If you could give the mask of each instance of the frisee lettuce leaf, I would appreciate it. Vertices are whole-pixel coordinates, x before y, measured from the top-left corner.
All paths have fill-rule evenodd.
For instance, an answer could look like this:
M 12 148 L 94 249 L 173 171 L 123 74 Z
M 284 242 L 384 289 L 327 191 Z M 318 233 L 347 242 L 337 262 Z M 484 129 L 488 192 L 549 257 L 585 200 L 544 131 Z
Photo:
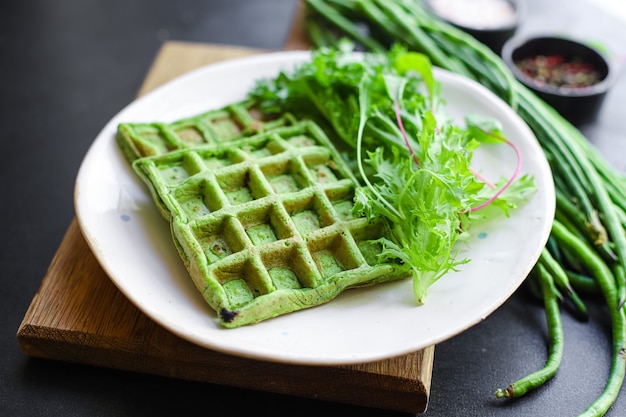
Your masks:
M 342 41 L 337 48 L 324 48 L 313 52 L 311 60 L 272 79 L 259 80 L 250 93 L 266 113 L 290 112 L 299 117 L 310 118 L 321 124 L 340 149 L 362 184 L 356 191 L 354 209 L 358 214 L 385 222 L 387 234 L 376 241 L 383 249 L 379 256 L 380 262 L 392 260 L 401 263 L 412 277 L 414 294 L 418 305 L 424 302 L 429 287 L 442 277 L 471 260 L 460 257 L 457 242 L 468 238 L 470 223 L 476 219 L 508 214 L 529 198 L 535 188 L 532 177 L 525 175 L 508 184 L 512 178 L 504 178 L 494 185 L 498 189 L 508 186 L 494 198 L 494 189 L 486 185 L 470 167 L 474 151 L 483 144 L 490 146 L 508 143 L 497 121 L 475 115 L 468 115 L 465 128 L 454 124 L 445 112 L 445 103 L 440 96 L 440 86 L 433 75 L 431 64 L 427 57 L 397 45 L 384 53 L 354 54 L 350 41 Z M 477 211 L 472 210 L 482 205 L 487 206 Z

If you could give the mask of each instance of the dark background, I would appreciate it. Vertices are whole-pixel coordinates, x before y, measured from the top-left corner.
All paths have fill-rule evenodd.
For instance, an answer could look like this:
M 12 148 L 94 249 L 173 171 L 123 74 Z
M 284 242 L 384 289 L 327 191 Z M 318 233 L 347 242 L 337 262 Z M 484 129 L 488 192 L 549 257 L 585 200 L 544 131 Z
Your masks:
M 0 416 L 222 415 L 281 416 L 399 415 L 390 412 L 277 395 L 26 357 L 20 352 L 15 333 L 74 215 L 73 184 L 83 156 L 103 125 L 133 99 L 162 43 L 168 40 L 218 43 L 275 50 L 283 48 L 296 7 L 296 0 L 151 0 L 26 0 L 0 2 L 0 106 L 1 180 L 0 323 Z M 558 375 L 541 389 L 514 402 L 495 400 L 494 391 L 542 366 L 546 356 L 543 309 L 519 291 L 484 322 L 436 347 L 430 404 L 426 416 L 558 416 L 579 414 L 603 390 L 610 363 L 610 325 L 602 303 L 590 303 L 591 319 L 585 324 L 564 313 L 565 355 Z M 520 33 L 557 32 L 603 43 L 621 69 L 626 53 L 625 21 L 595 8 L 588 0 L 527 0 L 527 16 Z M 581 129 L 615 167 L 626 172 L 626 113 L 626 81 L 620 72 L 617 83 L 606 100 L 598 119 Z M 622 395 L 608 416 L 626 416 L 626 396 Z

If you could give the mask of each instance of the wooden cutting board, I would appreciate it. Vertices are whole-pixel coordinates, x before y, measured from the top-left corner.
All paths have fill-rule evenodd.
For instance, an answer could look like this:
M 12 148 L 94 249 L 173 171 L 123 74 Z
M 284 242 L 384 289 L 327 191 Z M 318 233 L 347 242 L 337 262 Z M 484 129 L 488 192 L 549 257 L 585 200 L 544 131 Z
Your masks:
M 137 309 L 115 286 L 100 266 L 84 239 L 77 222 L 74 218 L 17 332 L 17 337 L 21 350 L 27 355 L 50 359 L 119 369 L 257 390 L 413 413 L 425 412 L 428 403 L 434 352 L 434 346 L 403 356 L 377 362 L 343 366 L 309 366 L 273 363 L 239 357 L 205 349 L 177 337 L 154 322 Z M 254 49 L 181 42 L 166 42 L 160 50 L 140 90 L 141 95 L 177 76 L 203 65 L 262 52 Z M 301 49 L 305 47 L 301 24 L 297 19 L 285 49 Z

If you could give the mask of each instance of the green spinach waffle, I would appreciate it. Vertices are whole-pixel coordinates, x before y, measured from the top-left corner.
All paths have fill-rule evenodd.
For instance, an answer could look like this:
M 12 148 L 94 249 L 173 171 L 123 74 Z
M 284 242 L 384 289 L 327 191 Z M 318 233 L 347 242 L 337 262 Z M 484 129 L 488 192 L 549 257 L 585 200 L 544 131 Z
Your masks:
M 353 215 L 353 195 L 358 183 L 322 130 L 310 120 L 277 127 L 253 136 L 165 152 L 157 155 L 133 158 L 133 167 L 149 188 L 157 207 L 170 223 L 174 243 L 197 288 L 217 314 L 223 327 L 237 327 L 328 302 L 346 289 L 407 277 L 407 271 L 396 263 L 378 263 L 376 258 L 381 249 L 374 240 L 384 235 L 384 225 Z

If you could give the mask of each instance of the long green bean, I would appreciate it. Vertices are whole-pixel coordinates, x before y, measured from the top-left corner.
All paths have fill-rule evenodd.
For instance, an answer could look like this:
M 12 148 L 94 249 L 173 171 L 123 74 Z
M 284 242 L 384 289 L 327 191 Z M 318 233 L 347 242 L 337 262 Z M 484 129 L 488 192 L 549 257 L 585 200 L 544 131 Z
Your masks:
M 581 259 L 595 278 L 602 292 L 609 309 L 612 327 L 612 333 L 613 359 L 609 377 L 605 388 L 601 394 L 585 411 L 581 416 L 588 417 L 604 415 L 608 409 L 615 401 L 618 395 L 626 374 L 626 317 L 623 310 L 618 307 L 617 287 L 612 273 L 604 261 L 584 242 L 579 239 L 559 222 L 555 221 L 552 228 L 553 234 L 562 245 L 566 246 L 580 255 Z
M 587 307 L 571 285 L 568 275 L 561 265 L 553 258 L 548 249 L 543 248 L 539 262 L 541 265 L 541 270 L 545 270 L 552 278 L 556 287 L 564 294 L 571 303 L 575 309 L 577 316 L 586 320 L 588 316 Z
M 553 377 L 557 372 L 562 359 L 564 346 L 563 339 L 563 331 L 558 300 L 558 294 L 553 277 L 545 267 L 544 262 L 539 262 L 536 266 L 533 274 L 539 282 L 542 296 L 544 301 L 545 315 L 547 323 L 549 352 L 547 361 L 542 368 L 524 377 L 509 385 L 504 389 L 498 389 L 495 393 L 496 398 L 513 398 L 522 396 L 528 392 L 537 388 Z

